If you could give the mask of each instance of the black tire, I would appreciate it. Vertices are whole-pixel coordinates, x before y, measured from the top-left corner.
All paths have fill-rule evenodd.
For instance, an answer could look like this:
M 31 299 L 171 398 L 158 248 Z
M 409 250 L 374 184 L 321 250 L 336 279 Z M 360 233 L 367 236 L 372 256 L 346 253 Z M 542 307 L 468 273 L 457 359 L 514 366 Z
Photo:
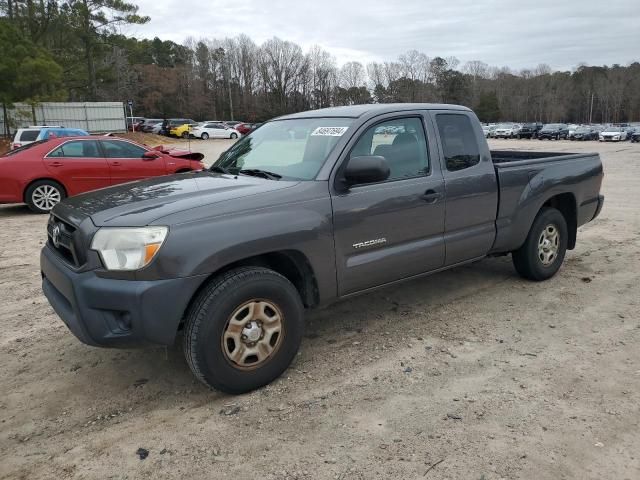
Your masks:
M 230 135 L 230 139 L 237 139 L 238 137 L 239 136 L 235 133 L 231 133 Z
M 188 139 L 189 137 L 189 132 L 186 131 L 181 134 L 183 135 L 181 135 L 183 139 Z
M 31 210 L 36 213 L 43 214 L 49 213 L 53 206 L 66 198 L 66 191 L 60 183 L 52 180 L 40 180 L 31 184 L 27 189 L 25 193 L 25 201 Z M 49 201 L 45 201 L 43 197 L 47 192 L 51 192 Z
M 185 323 L 183 345 L 187 361 L 194 375 L 203 383 L 211 388 L 233 394 L 239 394 L 256 389 L 269 383 L 281 375 L 288 367 L 294 358 L 299 348 L 304 330 L 304 308 L 297 290 L 285 277 L 269 269 L 258 267 L 242 267 L 229 271 L 214 279 L 198 294 L 188 312 Z M 253 300 L 272 302 L 280 311 L 282 320 L 281 331 L 282 337 L 278 339 L 278 347 L 271 352 L 260 366 L 239 366 L 230 359 L 223 345 L 223 338 L 232 316 L 240 307 Z
M 560 268 L 563 262 L 566 253 L 568 241 L 568 229 L 566 221 L 561 212 L 554 208 L 544 207 L 538 214 L 535 219 L 525 242 L 520 249 L 512 252 L 512 258 L 516 271 L 523 277 L 535 281 L 542 281 L 550 278 L 555 275 Z M 540 239 L 548 226 L 556 227 L 558 234 L 558 239 L 557 252 L 551 263 L 545 265 L 540 255 L 539 246 Z
M 203 132 L 201 136 L 202 141 L 203 140 L 207 140 L 209 139 L 209 135 L 205 132 Z

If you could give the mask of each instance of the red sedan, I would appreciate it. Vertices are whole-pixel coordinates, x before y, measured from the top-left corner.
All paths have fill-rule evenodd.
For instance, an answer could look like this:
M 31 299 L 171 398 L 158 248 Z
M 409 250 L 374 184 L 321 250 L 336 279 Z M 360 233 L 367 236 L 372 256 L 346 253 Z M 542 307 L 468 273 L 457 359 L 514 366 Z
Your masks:
M 233 128 L 239 132 L 243 135 L 247 135 L 249 133 L 253 130 L 251 124 L 243 123 L 242 123 L 235 125 Z
M 152 148 L 124 139 L 113 137 L 90 137 L 55 138 L 36 142 L 10 152 L 0 158 L 0 203 L 27 203 L 32 210 L 39 213 L 46 213 L 65 197 L 121 183 L 169 174 L 205 169 L 202 154 L 185 151 L 169 150 L 161 146 Z

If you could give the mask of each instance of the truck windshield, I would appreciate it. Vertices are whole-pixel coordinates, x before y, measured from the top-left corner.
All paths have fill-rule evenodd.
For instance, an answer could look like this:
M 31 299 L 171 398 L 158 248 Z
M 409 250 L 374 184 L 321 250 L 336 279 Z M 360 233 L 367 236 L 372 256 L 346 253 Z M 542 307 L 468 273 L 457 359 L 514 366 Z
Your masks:
M 225 170 L 236 175 L 243 170 L 260 170 L 274 173 L 286 179 L 313 180 L 340 138 L 354 121 L 350 118 L 309 118 L 305 119 L 278 120 L 267 123 L 240 140 L 220 156 L 212 166 L 213 170 Z

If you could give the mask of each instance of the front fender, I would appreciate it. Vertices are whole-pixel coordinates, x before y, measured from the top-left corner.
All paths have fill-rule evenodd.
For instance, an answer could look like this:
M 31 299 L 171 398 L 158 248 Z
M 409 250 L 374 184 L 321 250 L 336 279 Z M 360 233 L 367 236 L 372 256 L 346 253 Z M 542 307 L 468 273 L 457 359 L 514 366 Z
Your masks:
M 330 200 L 327 196 L 306 201 L 209 217 L 170 226 L 170 232 L 158 258 L 144 275 L 159 278 L 188 277 L 214 273 L 233 263 L 262 254 L 296 250 L 306 257 L 315 275 L 321 303 L 337 296 L 331 208 Z

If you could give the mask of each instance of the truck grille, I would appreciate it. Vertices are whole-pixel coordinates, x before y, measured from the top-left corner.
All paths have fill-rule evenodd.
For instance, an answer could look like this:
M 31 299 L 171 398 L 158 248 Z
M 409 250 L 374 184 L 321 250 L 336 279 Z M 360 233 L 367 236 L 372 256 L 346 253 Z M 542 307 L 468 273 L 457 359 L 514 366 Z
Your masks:
M 76 267 L 80 266 L 81 262 L 76 252 L 74 241 L 74 235 L 76 228 L 72 225 L 52 215 L 51 215 L 47 225 L 48 245 L 55 251 L 68 263 Z

